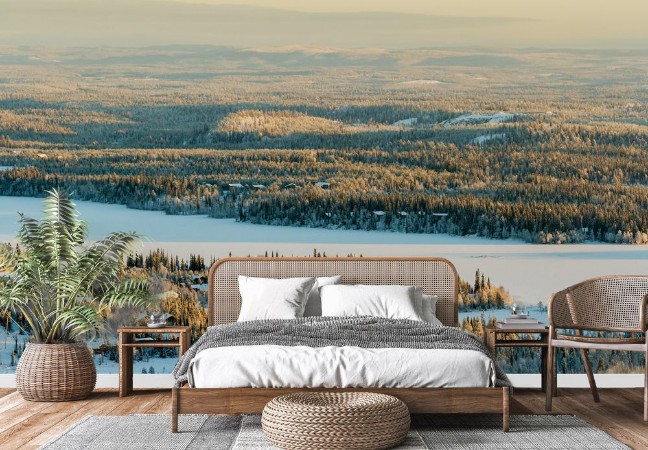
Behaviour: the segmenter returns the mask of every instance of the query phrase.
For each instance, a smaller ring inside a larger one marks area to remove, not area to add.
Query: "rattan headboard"
[[[209,303],[208,307],[209,325],[215,325],[236,322],[240,311],[241,303],[237,277],[241,275],[270,278],[282,278],[343,275],[342,284],[391,284],[420,286],[425,294],[438,295],[437,316],[444,325],[458,326],[458,285],[456,268],[447,260],[442,258],[411,258],[407,257],[391,258],[273,258],[250,257],[252,258],[224,258],[215,262],[209,273]]]

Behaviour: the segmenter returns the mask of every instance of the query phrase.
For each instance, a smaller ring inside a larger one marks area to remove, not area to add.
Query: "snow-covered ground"
[[[418,118],[406,118],[408,119],[403,119],[395,122],[391,125],[394,126],[398,126],[409,127],[414,126],[418,123]]]
[[[496,133],[492,134],[486,134],[478,136],[470,141],[470,142],[478,145],[482,145],[487,142],[494,140],[502,140],[506,137],[506,133]]]
[[[19,334],[15,332],[7,333],[3,331],[0,335],[0,374],[10,374],[15,373],[15,369],[16,358],[13,366],[11,355],[16,348],[16,337],[18,341],[18,346],[22,349],[27,340],[27,336]],[[141,360],[134,360],[134,374],[170,374],[177,361],[176,358],[145,357]],[[118,373],[119,368],[117,362],[101,355],[95,354],[94,358],[97,371],[100,374],[111,374]],[[485,318],[495,317],[497,320],[501,320],[509,315],[509,309],[499,309],[497,310],[490,310],[483,312]],[[539,311],[534,308],[529,308],[528,313],[533,317],[546,324],[547,320],[546,311]],[[459,319],[460,323],[466,317],[480,317],[483,311],[470,311],[468,312],[459,312]]]
[[[17,358],[14,358],[14,363],[12,366],[12,354],[15,350],[15,339],[17,336],[19,347],[22,349],[24,345],[28,340],[28,336],[19,334],[12,330],[10,334],[4,333],[4,327],[1,335],[0,333],[0,374],[8,374],[15,373],[16,368]],[[133,364],[135,374],[149,373],[162,374],[171,372],[177,362],[177,358],[144,357],[143,360],[135,360]],[[95,354],[94,357],[97,373],[102,374],[110,374],[119,373],[118,361],[110,360],[106,357],[102,358],[101,355]]]
[[[416,79],[418,80],[413,80],[405,81],[398,84],[411,86],[412,85],[434,85],[443,84],[443,82],[438,80],[430,79]]]
[[[509,122],[514,119],[514,114],[502,112],[491,114],[464,114],[441,122],[442,126],[448,127],[458,125],[492,124],[496,124],[500,123]]]
[[[461,323],[464,318],[479,317],[483,316],[487,320],[493,317],[498,321],[501,321],[510,315],[510,310],[505,308],[503,309],[493,309],[485,311],[478,310],[462,312],[459,312],[459,322]],[[536,307],[526,307],[530,318],[536,319],[540,322],[547,324],[547,313],[546,308],[540,309]]]

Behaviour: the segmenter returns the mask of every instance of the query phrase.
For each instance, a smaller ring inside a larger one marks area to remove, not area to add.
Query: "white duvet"
[[[332,388],[337,387],[398,388],[459,387],[489,387],[495,384],[495,372],[492,360],[480,352],[469,350],[420,349],[392,348],[367,349],[356,347],[321,347],[261,345],[211,348],[199,352],[190,364],[188,373],[190,386],[200,388],[216,388],[263,387],[268,388],[291,387],[313,387]]]

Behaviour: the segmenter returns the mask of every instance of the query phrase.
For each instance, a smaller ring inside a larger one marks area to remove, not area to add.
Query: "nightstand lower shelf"
[[[484,328],[484,341],[493,358],[496,359],[496,351],[498,347],[506,348],[529,347],[537,347],[541,349],[541,390],[545,393],[547,383],[546,378],[547,374],[548,350],[548,340],[549,332],[548,328],[542,329],[507,329],[488,326]],[[540,339],[536,340],[532,339],[500,339],[497,335],[510,335],[512,334],[539,335]]]
[[[180,357],[189,349],[191,342],[191,327],[173,327],[159,328],[137,327],[123,327],[118,330],[119,342],[119,396],[124,397],[130,395],[133,391],[133,360],[134,348],[139,347],[155,347],[166,348],[177,347]],[[138,334],[177,335],[177,338],[166,339],[162,340],[138,340],[134,338]]]

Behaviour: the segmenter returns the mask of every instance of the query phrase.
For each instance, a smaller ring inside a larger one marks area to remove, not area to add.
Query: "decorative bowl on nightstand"
[[[159,315],[154,314],[149,317],[149,319],[146,325],[150,328],[163,328],[167,326],[167,320],[165,316],[163,314]]]

